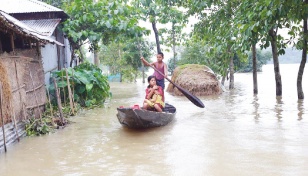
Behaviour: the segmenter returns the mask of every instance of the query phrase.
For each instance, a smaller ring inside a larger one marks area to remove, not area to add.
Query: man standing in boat
[[[155,76],[156,77],[157,85],[162,87],[163,91],[165,87],[165,83],[164,78],[167,77],[168,71],[167,65],[163,62],[164,56],[165,55],[161,52],[159,52],[156,57],[157,57],[157,61],[149,64],[144,58],[145,57],[141,57],[141,60],[145,66],[152,66],[156,68],[158,70],[158,71],[154,71],[153,76]],[[158,72],[159,70],[162,74],[164,75],[162,75]]]

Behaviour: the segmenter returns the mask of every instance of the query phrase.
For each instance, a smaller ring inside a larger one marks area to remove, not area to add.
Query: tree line
[[[221,53],[223,55],[222,60],[224,60],[225,68],[228,68],[230,73],[230,80],[229,89],[234,88],[234,54],[241,55],[251,51],[253,60],[253,77],[254,93],[258,94],[257,79],[257,58],[256,47],[259,42],[262,49],[271,47],[275,75],[276,91],[276,96],[282,96],[282,84],[278,56],[284,54],[287,45],[291,45],[303,51],[297,79],[297,91],[299,99],[304,99],[304,94],[302,88],[302,78],[307,56],[307,32],[308,0],[296,0],[292,1],[286,0],[265,0],[255,1],[249,0],[245,1],[233,0],[206,0],[202,1],[184,0],[169,0],[166,4],[181,6],[188,9],[188,14],[196,16],[200,20],[195,26],[193,36],[195,40],[202,41],[213,48],[213,54]],[[279,30],[284,28],[288,30],[289,37],[285,37],[279,34]]]
[[[138,0],[131,1],[125,0],[61,0],[45,0],[60,6],[71,17],[63,25],[63,30],[73,43],[73,50],[82,57],[81,46],[87,43],[91,46],[87,49],[94,52],[96,64],[100,63],[98,57],[100,52],[104,62],[115,58],[124,65],[130,65],[134,71],[140,69],[139,56],[143,54],[142,50],[150,45],[145,44],[144,36],[151,32],[139,26],[138,22],[142,20],[150,22],[155,38],[157,52],[161,50],[161,44],[170,47],[173,54],[173,65],[181,62],[178,56],[187,54],[186,52],[178,53],[179,46],[190,46],[198,43],[201,48],[196,47],[196,52],[201,53],[199,57],[186,57],[197,62],[208,64],[224,77],[229,73],[230,77],[229,89],[234,89],[234,73],[238,63],[247,61],[248,53],[251,52],[253,76],[253,93],[258,94],[257,75],[259,58],[257,48],[258,44],[261,49],[271,48],[274,68],[276,88],[276,96],[282,96],[282,84],[278,56],[284,54],[286,47],[290,45],[302,51],[302,56],[297,79],[297,91],[299,99],[303,99],[304,95],[302,87],[303,74],[307,57],[307,32],[308,0],[264,0],[256,1],[248,0],[244,1],[236,0]],[[197,18],[198,22],[194,24],[192,33],[188,34],[183,31],[192,16]],[[108,54],[107,48],[115,50],[117,45],[117,56]],[[169,28],[158,29],[156,24],[169,24]],[[278,32],[284,28],[288,30],[288,37],[282,35]],[[148,50],[147,55],[154,51]],[[115,61],[108,64],[115,64]]]

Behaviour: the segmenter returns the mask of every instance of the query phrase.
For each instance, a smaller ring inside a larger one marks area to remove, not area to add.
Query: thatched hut
[[[175,69],[173,75],[171,79],[174,83],[189,91],[191,93],[195,95],[201,96],[214,95],[218,95],[222,93],[223,91],[220,85],[220,83],[213,71],[208,67],[204,65],[191,64],[187,64],[187,65],[180,66]],[[175,95],[182,95],[182,94],[177,88],[172,85],[174,84],[169,84],[167,88],[167,92],[169,92]]]
[[[10,25],[19,26],[20,31],[27,32],[27,36],[14,35],[12,36],[4,34],[7,33],[13,34],[11,30],[0,30],[0,51],[9,53],[13,51],[11,44],[14,39],[14,52],[23,53],[20,55],[32,58],[36,58],[36,52],[29,52],[29,49],[39,47],[40,51],[40,59],[42,60],[45,76],[45,84],[49,86],[50,82],[51,71],[58,70],[68,67],[76,65],[76,60],[72,59],[73,55],[71,51],[71,46],[68,39],[62,31],[60,23],[64,21],[70,17],[61,9],[57,8],[38,0],[1,0],[0,11],[4,17],[4,20],[12,22]],[[31,36],[33,37],[40,38],[39,45],[35,44],[37,40],[30,40]],[[0,21],[0,29],[2,25]],[[56,45],[51,44],[56,42]]]
[[[38,118],[44,110],[46,101],[46,94],[44,77],[44,72],[41,53],[41,46],[50,43],[62,44],[51,38],[43,35],[27,26],[15,18],[0,10],[0,149],[7,144],[14,142],[18,137],[26,134],[22,120],[28,119],[32,117]]]

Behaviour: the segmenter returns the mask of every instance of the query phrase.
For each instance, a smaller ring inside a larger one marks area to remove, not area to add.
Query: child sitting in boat
[[[162,112],[163,107],[165,106],[164,101],[164,95],[162,87],[157,85],[156,82],[156,77],[154,76],[149,76],[148,78],[148,82],[149,84],[146,90],[146,96],[143,104],[143,108],[149,110],[154,109],[159,112]]]

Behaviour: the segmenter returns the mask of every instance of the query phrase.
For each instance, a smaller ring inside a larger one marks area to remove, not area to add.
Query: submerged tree
[[[304,94],[302,86],[302,82],[304,70],[307,58],[308,43],[308,27],[307,23],[308,11],[308,0],[297,0],[294,2],[289,4],[290,6],[290,13],[288,13],[288,17],[292,19],[293,19],[293,23],[298,24],[296,25],[288,28],[290,29],[288,33],[291,37],[289,41],[291,43],[297,48],[302,50],[302,56],[298,72],[297,81],[297,91],[298,99],[304,99]],[[302,22],[302,26],[298,25]],[[296,38],[296,36],[298,40],[292,40]]]

